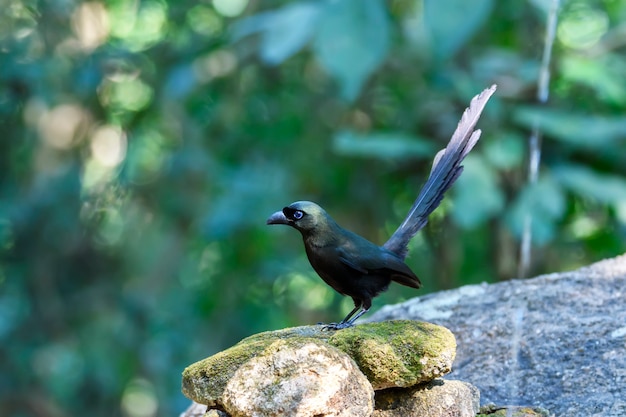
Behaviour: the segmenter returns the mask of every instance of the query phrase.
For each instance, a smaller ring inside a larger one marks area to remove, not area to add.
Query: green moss
[[[488,405],[481,408],[479,414],[475,417],[547,417],[551,414],[546,410],[539,407],[512,406],[498,407],[494,405]]]
[[[263,332],[244,339],[232,347],[191,365],[183,371],[182,380],[182,391],[185,396],[199,403],[212,406],[218,404],[225,386],[240,366],[254,357],[264,353],[276,340],[291,341],[297,343],[309,339],[326,340],[329,336],[328,332],[322,332],[320,326],[303,326],[284,330]]]
[[[215,405],[220,397],[227,382],[241,365],[260,353],[272,342],[269,340],[264,340],[254,343],[238,344],[226,350],[191,365],[183,371],[182,388],[183,394],[195,401],[202,404]]]
[[[189,398],[199,403],[213,406],[219,404],[225,386],[240,366],[256,356],[266,353],[273,343],[279,340],[288,346],[301,344],[312,340],[323,343],[327,343],[350,356],[376,389],[392,387],[408,387],[434,378],[449,372],[454,356],[456,344],[452,333],[443,327],[428,323],[405,320],[397,320],[377,323],[368,323],[337,331],[323,331],[321,326],[305,326],[261,333],[246,338],[230,348],[187,367],[183,373],[183,393]]]
[[[385,388],[393,386],[405,387],[417,384],[449,372],[454,356],[456,345],[454,337],[450,331],[440,326],[429,323],[404,320],[395,320],[358,326],[334,333],[328,342],[332,345],[349,354],[356,362],[375,388]],[[452,355],[440,363],[432,363],[443,355]]]

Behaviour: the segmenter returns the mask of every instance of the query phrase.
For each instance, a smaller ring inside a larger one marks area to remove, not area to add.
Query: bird
[[[462,162],[480,138],[481,130],[474,128],[487,102],[496,90],[496,85],[492,85],[473,98],[461,118],[447,146],[435,155],[429,176],[404,220],[387,241],[380,246],[342,227],[318,204],[308,201],[297,201],[272,214],[265,222],[269,225],[283,224],[294,228],[301,233],[306,253],[310,264],[323,281],[340,294],[351,297],[355,307],[341,322],[323,325],[325,330],[338,330],[350,327],[371,308],[373,299],[388,288],[392,281],[418,290],[421,286],[420,279],[405,262],[409,243],[416,233],[426,225],[429,215],[438,207],[446,192],[463,172]]]

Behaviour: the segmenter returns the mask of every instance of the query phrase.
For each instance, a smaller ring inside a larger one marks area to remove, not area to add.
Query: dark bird
[[[338,292],[353,299],[355,307],[341,322],[326,325],[325,329],[340,329],[352,326],[356,320],[370,309],[373,298],[387,289],[391,281],[414,288],[419,288],[421,283],[418,277],[405,263],[409,241],[427,222],[428,216],[438,207],[445,193],[462,173],[462,161],[478,141],[481,131],[474,128],[488,100],[497,88],[493,85],[474,98],[464,113],[448,145],[435,156],[429,177],[403,222],[385,244],[379,246],[352,232],[341,227],[316,203],[305,201],[295,202],[270,216],[266,224],[284,224],[296,228],[302,235],[307,256],[313,268],[326,283]]]

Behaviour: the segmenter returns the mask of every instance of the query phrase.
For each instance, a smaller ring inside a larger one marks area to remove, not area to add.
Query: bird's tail
[[[462,173],[463,167],[461,163],[477,142],[481,134],[481,130],[473,130],[488,100],[496,90],[496,85],[492,85],[471,100],[470,106],[465,111],[448,145],[436,154],[429,177],[403,222],[383,246],[386,249],[398,255],[403,259],[406,257],[408,250],[407,246],[412,237],[427,223],[428,216],[438,207],[445,193]]]

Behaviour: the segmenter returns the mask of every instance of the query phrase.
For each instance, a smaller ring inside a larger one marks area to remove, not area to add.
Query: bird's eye
[[[293,215],[292,215],[295,220],[298,220],[302,218],[304,214],[302,211],[298,210],[297,210],[293,212]]]

